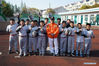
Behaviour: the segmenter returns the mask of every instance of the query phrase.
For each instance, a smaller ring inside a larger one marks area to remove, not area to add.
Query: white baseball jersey
[[[84,34],[84,30],[86,29],[82,28],[82,29],[77,28],[77,32],[79,32],[79,30],[81,30],[83,31],[79,34],[77,34],[77,38],[76,42],[84,42],[84,36],[81,35]]]
[[[85,32],[84,32],[87,37],[87,38],[84,39],[91,39],[94,35],[92,30],[85,30]]]
[[[68,28],[69,32],[69,35],[75,35],[75,32],[74,31],[78,29],[75,27],[74,28],[70,27]]]
[[[39,36],[46,36],[45,32],[46,34],[46,30],[43,26],[42,29],[41,28],[38,32]]]
[[[29,28],[31,25],[30,24],[28,25],[24,25],[27,26]]]
[[[11,31],[10,34],[17,34],[16,29],[18,26],[18,24],[13,24],[15,25],[8,25],[6,29],[6,30],[8,33],[11,29],[12,33]]]
[[[35,26],[36,27],[31,27],[31,26],[30,24],[29,29],[31,29],[31,30],[29,34],[30,37],[32,37],[32,32],[38,30],[39,27]]]
[[[60,33],[63,29],[64,30],[60,35],[60,37],[66,37],[66,33],[68,33],[68,29],[66,28],[64,28],[60,27]]]
[[[23,26],[20,30],[19,32],[19,36],[26,36],[27,34],[27,32],[29,28],[27,26]],[[21,26],[18,26],[20,27],[17,27],[18,30]]]

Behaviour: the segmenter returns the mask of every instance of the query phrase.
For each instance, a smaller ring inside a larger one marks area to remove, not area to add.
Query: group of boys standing
[[[15,23],[15,20],[13,19],[10,20],[10,25],[8,25],[6,31],[10,33],[9,40],[9,54],[13,53],[12,52],[13,44],[15,48],[15,52],[18,54],[19,53],[19,56],[27,56],[29,53],[30,57],[32,55],[37,55],[37,51],[38,52],[40,56],[44,56],[46,53],[48,45],[50,50],[49,50],[51,55],[56,56],[76,56],[74,55],[78,56],[79,52],[78,54],[79,45],[80,47],[80,57],[87,56],[89,57],[90,53],[91,45],[91,39],[95,37],[94,36],[93,31],[89,28],[91,28],[91,26],[88,22],[86,25],[86,28],[83,28],[81,23],[78,23],[76,27],[74,26],[74,22],[69,19],[66,21],[62,21],[62,22],[61,24],[61,20],[59,17],[57,20],[57,24],[53,21],[55,21],[55,18],[53,17],[50,18],[50,23],[48,23],[49,19],[47,18],[45,18],[45,21],[40,21],[40,25],[39,27],[38,22],[37,20],[33,20],[32,19],[31,24],[29,19],[26,20],[26,22],[22,19],[19,24]],[[76,54],[74,54],[74,53],[75,39],[76,41]],[[19,43],[19,52],[18,50],[18,41]],[[83,51],[83,45],[84,47],[84,54]]]

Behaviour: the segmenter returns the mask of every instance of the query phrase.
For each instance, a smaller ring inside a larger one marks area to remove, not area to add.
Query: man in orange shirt
[[[51,17],[50,20],[51,24],[50,22],[46,27],[47,34],[49,43],[50,51],[53,55],[58,56],[58,40],[57,40],[59,33],[59,29],[58,25],[54,23],[54,17]],[[54,48],[53,46],[54,43]],[[55,51],[54,52],[54,50],[55,50]]]

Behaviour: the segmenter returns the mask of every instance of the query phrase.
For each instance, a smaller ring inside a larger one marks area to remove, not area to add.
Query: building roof
[[[88,13],[99,12],[99,8],[90,8],[92,9],[87,9],[74,11],[65,12],[57,13],[60,15],[66,15],[77,14],[81,14]]]

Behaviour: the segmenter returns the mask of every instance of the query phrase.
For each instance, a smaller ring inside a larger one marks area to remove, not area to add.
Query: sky
[[[51,7],[51,8],[55,8],[61,6],[65,6],[66,4],[73,3],[80,1],[82,0],[22,0],[25,4],[26,2],[26,6],[32,8],[32,7],[35,8],[41,9],[45,9],[49,7],[49,2]],[[7,2],[14,5],[17,4],[15,5],[21,6],[21,0],[4,0]]]

